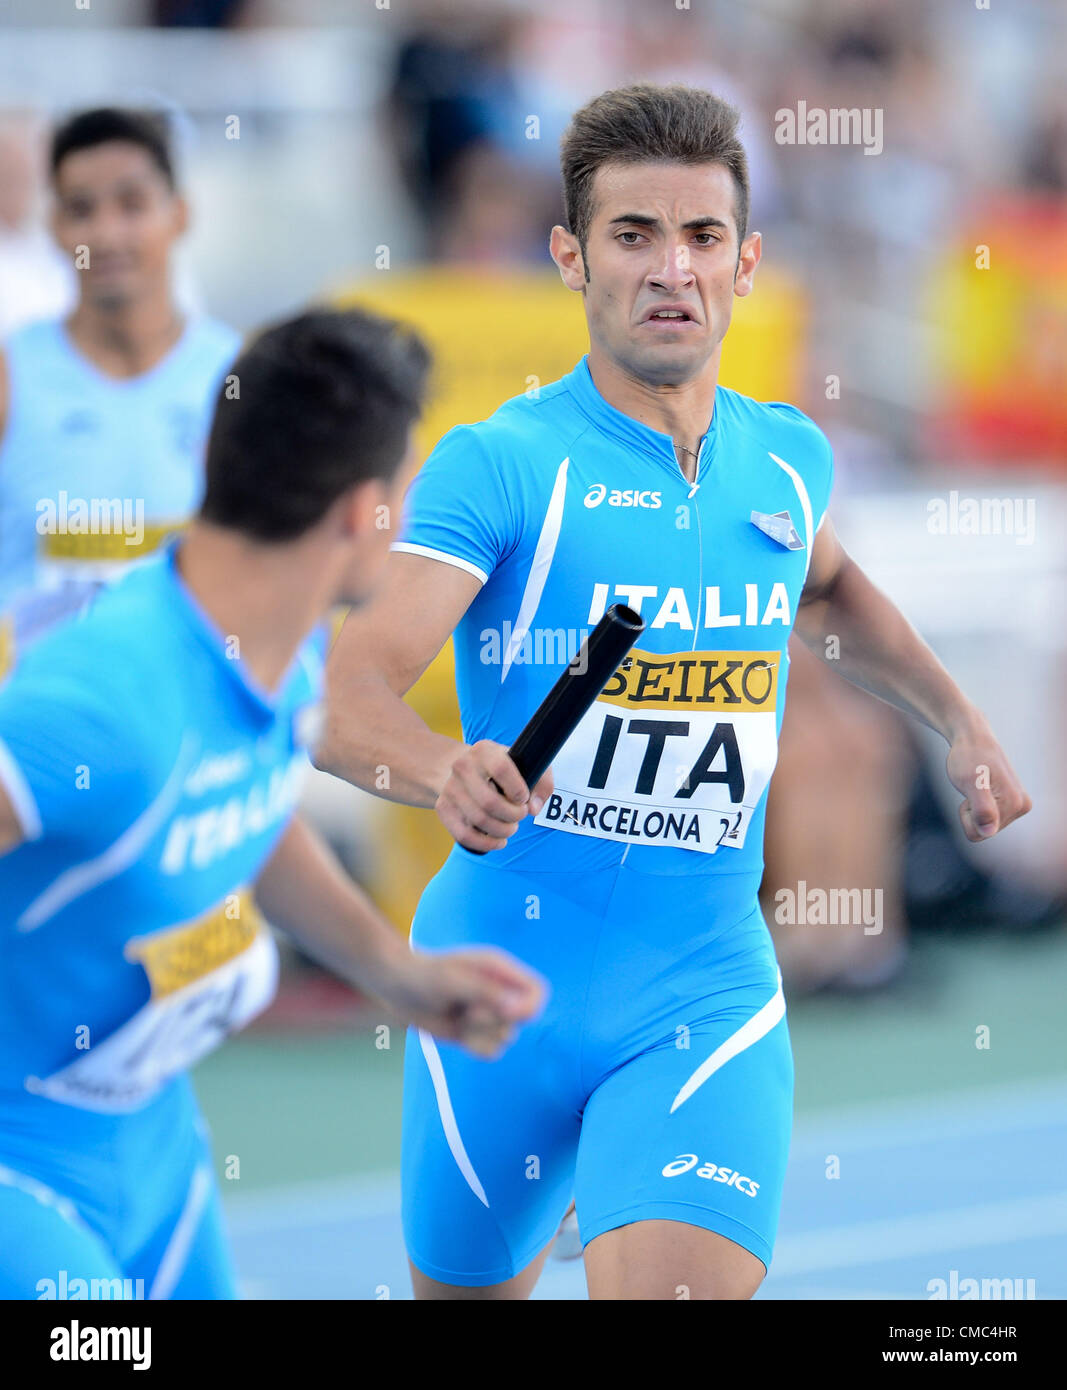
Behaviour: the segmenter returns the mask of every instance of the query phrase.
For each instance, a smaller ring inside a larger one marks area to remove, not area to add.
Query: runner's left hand
[[[946,767],[950,783],[966,797],[958,810],[966,837],[973,843],[988,839],[1031,810],[1032,802],[988,726],[981,723],[956,736],[950,747]]]
[[[489,946],[430,954],[412,951],[400,978],[384,996],[411,1024],[427,1030],[440,1039],[457,1042],[474,1055],[489,1058],[496,1057],[515,1040],[518,1026],[538,1016],[547,998],[547,986],[540,977],[506,953]]]

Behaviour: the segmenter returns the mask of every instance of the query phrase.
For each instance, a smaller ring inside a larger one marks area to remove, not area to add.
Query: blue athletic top
[[[223,636],[196,602],[177,570],[174,544],[103,591],[85,614],[54,629],[28,650],[0,691],[0,776],[25,833],[25,843],[0,860],[0,1113],[7,1113],[27,1091],[90,1109],[117,1113],[139,1108],[182,1071],[270,1002],[278,963],[272,940],[256,913],[248,891],[288,823],[300,790],[319,709],[325,632],[310,637],[273,695],[259,689],[240,659],[237,638]]]
[[[38,321],[15,332],[3,345],[9,396],[6,427],[0,445],[0,609],[22,589],[109,578],[116,565],[152,548],[161,535],[194,512],[202,495],[203,450],[220,384],[241,343],[231,328],[208,318],[192,318],[175,346],[153,368],[130,379],[106,376],[75,348],[62,320]]]
[[[536,819],[524,820],[505,848],[491,852],[492,863],[540,870],[602,868],[620,861],[661,874],[761,871],[766,789],[776,761],[788,666],[787,647],[816,532],[825,514],[832,482],[832,453],[824,434],[805,414],[785,403],[761,403],[718,385],[693,484],[682,475],[671,438],[615,409],[600,396],[584,358],[568,376],[505,403],[484,423],[457,426],[441,439],[411,486],[396,550],[429,556],[473,573],[483,584],[455,632],[457,684],[465,740],[511,743],[609,604],[622,602],[642,614],[647,625],[635,648],[553,763],[556,792]]]

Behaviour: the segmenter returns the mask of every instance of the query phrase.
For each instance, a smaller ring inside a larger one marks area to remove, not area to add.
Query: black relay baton
[[[531,791],[606,685],[645,627],[645,622],[637,613],[623,605],[613,604],[605,613],[509,749],[509,755]],[[483,850],[468,850],[473,854],[484,855]]]

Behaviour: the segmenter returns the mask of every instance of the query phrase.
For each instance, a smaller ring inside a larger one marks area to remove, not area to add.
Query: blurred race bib
[[[151,989],[151,999],[122,1026],[71,1063],[46,1078],[27,1078],[26,1089],[50,1099],[95,1111],[118,1114],[141,1108],[170,1078],[189,1068],[270,1004],[277,985],[278,951],[248,893],[232,895],[223,906],[196,922],[131,939],[125,947],[126,958],[143,966]]]

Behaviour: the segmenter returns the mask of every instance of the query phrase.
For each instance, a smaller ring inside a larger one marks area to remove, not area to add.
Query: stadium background
[[[0,332],[69,304],[73,280],[43,235],[42,139],[53,117],[93,104],[162,105],[172,113],[194,218],[177,280],[181,297],[245,331],[314,299],[359,300],[420,324],[438,354],[437,389],[420,444],[567,370],[585,349],[583,317],[546,258],[547,229],[560,217],[556,149],[568,113],[597,90],[638,79],[707,85],[740,105],[753,176],[752,222],[765,236],[756,294],[738,305],[724,357],[724,382],[760,398],[792,400],[813,415],[836,447],[835,519],[847,546],[899,602],[993,723],[1035,802],[1033,814],[977,856],[957,832],[937,743],[866,700],[818,683],[798,689],[775,788],[780,826],[818,823],[807,858],[791,839],[768,857],[769,893],[798,866],[808,884],[884,886],[895,948],[867,964],[853,926],[806,934],[793,974],[790,1018],[797,1063],[797,1130],[777,1258],[760,1297],[925,1297],[934,1278],[1034,1279],[1038,1297],[1067,1297],[1061,1242],[1067,1233],[1064,895],[1067,891],[1063,611],[1067,449],[1067,13],[1051,0],[1004,6],[790,0],[756,3],[578,0],[385,3],[358,1],[11,0],[0,24]],[[252,1297],[409,1297],[399,1230],[397,1176],[403,1030],[290,953],[279,1001],[258,1025],[201,1065],[196,1078],[212,1128],[245,1291]],[[396,809],[315,774],[307,807],[400,929],[448,843],[431,814]],[[778,144],[776,112],[856,106],[884,112],[883,149]],[[930,503],[957,495],[1033,502],[1034,534],[941,534],[929,526]],[[447,649],[412,696],[438,728],[455,727]],[[551,1262],[538,1296],[583,1297],[580,1262]],[[849,806],[873,820],[880,852],[851,837]]]

